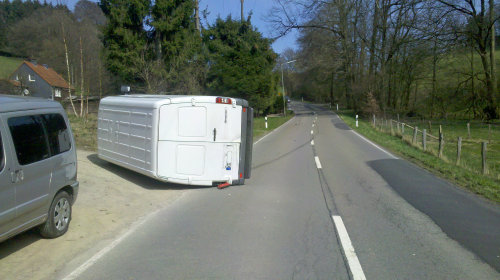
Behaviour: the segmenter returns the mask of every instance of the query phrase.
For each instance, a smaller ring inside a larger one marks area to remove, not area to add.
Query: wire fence
[[[374,114],[371,122],[372,126],[378,130],[400,138],[405,142],[439,158],[448,163],[455,164],[482,175],[500,179],[500,127],[496,124],[490,124],[478,122],[458,121],[433,121],[412,119],[393,119],[377,118]]]

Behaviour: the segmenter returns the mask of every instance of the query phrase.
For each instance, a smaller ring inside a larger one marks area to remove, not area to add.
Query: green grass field
[[[70,122],[75,138],[76,144],[78,149],[93,151],[97,151],[97,114],[89,114],[87,119],[78,118],[70,112],[68,112]],[[253,133],[255,141],[262,137],[274,129],[280,126],[293,117],[290,113],[286,118],[282,117],[278,117],[268,118],[268,129],[265,129],[265,122],[264,117],[258,117],[254,118],[254,126]]]
[[[467,140],[467,131],[466,122],[460,121],[443,121],[442,125],[445,142],[443,159],[437,158],[438,142],[433,140],[427,143],[428,151],[424,152],[421,148],[422,134],[418,134],[417,145],[410,144],[413,132],[407,126],[403,135],[404,141],[402,141],[401,134],[397,133],[397,128],[394,123],[393,129],[395,136],[390,135],[390,126],[373,128],[370,121],[360,120],[359,127],[355,129],[355,120],[352,111],[344,111],[339,113],[343,120],[351,127],[376,143],[401,156],[471,191],[500,204],[500,135],[499,126],[493,126],[489,135],[488,127],[479,123],[471,123],[471,138]],[[487,160],[489,175],[481,175],[481,169],[480,142],[487,140],[492,139],[488,147]],[[456,139],[459,135],[463,138],[462,146],[461,165],[455,165],[456,158]],[[433,121],[431,134],[434,135],[439,129],[439,122]],[[428,123],[414,122],[419,128],[429,130]]]
[[[0,79],[8,79],[9,77],[17,68],[22,63],[23,59],[19,58],[10,57],[0,56]]]
[[[429,131],[429,123],[421,121],[405,121],[412,126],[417,126],[422,129],[425,128],[429,134],[439,137],[439,125],[442,125],[444,139],[445,143],[443,153],[443,160],[448,163],[455,164],[457,157],[457,144],[458,136],[462,138],[462,149],[460,162],[460,166],[478,173],[482,173],[481,142],[487,142],[487,154],[488,176],[500,180],[500,123],[485,124],[478,121],[470,121],[470,137],[468,136],[467,125],[467,120],[440,121],[431,121],[431,127]],[[429,138],[427,146],[428,146],[431,154],[438,155],[439,145],[437,140]],[[404,140],[411,142],[413,132],[409,129],[405,129],[404,134]],[[421,147],[422,136],[420,132],[418,135],[419,145]],[[402,131],[396,132],[400,135]]]

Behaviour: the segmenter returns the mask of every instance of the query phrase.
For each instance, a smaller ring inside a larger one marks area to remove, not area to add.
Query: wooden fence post
[[[462,141],[462,137],[458,137],[457,146],[457,152],[456,165],[460,165],[461,151]]]
[[[402,130],[402,134],[404,134],[405,123],[402,123],[402,128],[401,126]]]
[[[416,126],[415,125],[414,130],[412,142],[412,144],[416,144],[417,139],[418,127]]]
[[[401,133],[400,124],[399,120],[397,123],[397,133]]]
[[[483,175],[487,174],[487,164],[486,160],[487,146],[487,142],[484,142],[483,140],[482,145],[481,153],[482,159],[482,173]]]
[[[393,121],[391,118],[390,123],[390,131],[391,135],[394,135],[393,125]]]
[[[470,131],[470,123],[467,123],[468,138],[471,138]]]
[[[432,127],[430,119],[428,122],[429,129],[429,133],[432,133]]]
[[[373,115],[373,126],[375,129],[376,125],[376,118],[374,113]]]
[[[423,150],[426,151],[426,143],[427,145],[426,136],[426,129],[423,129],[422,134],[422,138]]]
[[[439,136],[439,148],[438,157],[441,158],[442,158],[444,146],[444,137],[443,133],[440,133]]]

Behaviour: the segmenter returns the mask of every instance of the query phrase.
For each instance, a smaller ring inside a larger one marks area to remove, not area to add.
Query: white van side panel
[[[135,171],[151,176],[156,176],[156,148],[155,143],[157,119],[157,110],[154,108],[140,108],[134,107],[101,105],[99,109],[98,126],[98,151],[99,157]]]

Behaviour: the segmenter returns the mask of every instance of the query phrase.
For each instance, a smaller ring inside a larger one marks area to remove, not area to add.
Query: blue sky
[[[272,25],[265,21],[273,4],[273,0],[244,0],[244,12],[247,17],[251,10],[253,12],[251,20],[253,25],[266,37],[274,37]],[[212,23],[219,16],[225,19],[230,13],[234,19],[240,19],[240,0],[200,0],[200,10],[208,9],[206,10],[210,13],[208,19]],[[278,39],[274,42],[272,46],[276,53],[282,53],[285,49],[290,48],[297,49],[296,39],[297,37],[297,32],[292,32],[286,36]],[[55,3],[58,2],[67,3],[70,9],[73,9],[78,0],[60,0],[56,1],[51,1]],[[97,3],[99,1],[90,0]]]

